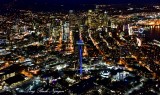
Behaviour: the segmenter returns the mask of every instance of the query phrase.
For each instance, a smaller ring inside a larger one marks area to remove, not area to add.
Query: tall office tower
[[[63,39],[61,39],[65,42],[67,42],[69,37],[69,31],[70,33],[69,28],[69,22],[65,22],[62,27],[62,34],[63,38],[62,36]]]
[[[107,12],[105,10],[104,15],[104,19],[103,17],[104,21],[103,23],[104,29],[105,30],[103,31],[108,32],[108,20],[109,20]]]
[[[98,5],[94,6],[97,7],[95,9],[95,13],[98,14],[99,12],[99,6]]]
[[[92,10],[89,10],[88,13],[88,18],[87,23],[90,27],[91,26],[92,20]]]
[[[70,46],[70,35],[69,22],[67,22],[69,21],[65,22],[64,27],[64,33],[66,38],[65,41],[66,45],[65,46],[67,47],[65,47],[67,54],[69,52]]]
[[[74,50],[75,54],[77,54],[78,50],[77,52],[78,48],[76,44],[78,40],[79,42],[80,37],[79,34],[79,30],[78,29],[74,29],[76,30],[73,30],[73,38]]]
[[[69,13],[69,23],[71,28],[72,28],[77,24],[76,20],[77,22],[76,16],[77,15],[75,15],[73,10],[70,10]]]
[[[74,46],[74,50],[75,52],[76,41],[80,40],[78,39],[79,37],[79,32],[77,28],[76,29],[77,20],[76,15],[75,15],[73,10],[69,10],[69,31],[72,32],[72,36],[73,34],[72,39],[73,43],[72,43]],[[70,34],[71,34],[71,33],[70,32]],[[76,37],[75,38],[75,36],[76,36]]]
[[[129,35],[133,35],[133,32],[132,27],[129,27],[128,31]]]
[[[128,31],[129,36],[130,35],[133,35],[133,31],[131,26],[129,24],[127,25],[128,29],[127,27]]]
[[[78,19],[78,23],[79,25],[83,25],[83,27],[86,23],[87,17],[85,14],[81,14],[79,18],[76,19]]]
[[[106,11],[104,13],[104,18],[103,16],[104,22],[103,24],[106,28],[108,25],[108,15]]]
[[[107,28],[108,32],[111,32],[111,24],[112,24],[111,20],[108,20],[108,25],[107,26],[108,30]]]
[[[128,32],[129,28],[128,30],[129,26],[128,28],[129,25],[128,24],[124,24],[123,27],[123,31],[128,35],[129,35]]]
[[[96,23],[98,22],[99,26],[102,27],[104,26],[104,15],[103,14],[99,14],[98,17],[99,22],[98,20]],[[96,24],[96,26],[97,26],[97,25]]]

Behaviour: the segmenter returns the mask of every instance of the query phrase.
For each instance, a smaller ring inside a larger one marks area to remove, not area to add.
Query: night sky
[[[0,3],[3,4],[10,3],[14,1],[15,3],[15,1],[18,2],[24,2],[26,4],[36,3],[41,4],[49,3],[56,4],[98,4],[96,3],[101,4],[116,4],[131,3],[135,3],[133,4],[140,3],[145,3],[143,4],[149,3],[147,4],[152,3],[160,3],[160,0],[0,0]]]
[[[3,9],[11,8],[14,9],[14,8],[17,9],[39,9],[37,10],[48,9],[46,10],[50,9],[51,10],[57,7],[57,9],[60,9],[56,6],[59,5],[64,5],[66,6],[62,8],[64,9],[67,8],[71,7],[69,8],[75,9],[79,6],[76,5],[85,4],[126,4],[130,3],[134,5],[141,4],[141,5],[150,4],[160,4],[160,0],[0,0],[0,10],[1,8],[0,12]]]

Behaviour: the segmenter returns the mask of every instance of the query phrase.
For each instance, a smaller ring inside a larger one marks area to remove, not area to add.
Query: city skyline
[[[83,0],[79,1],[71,0],[0,0],[0,95],[13,95],[20,94],[35,95],[50,94],[71,95],[150,95],[159,95],[160,91],[160,34],[160,4],[158,0],[129,0]]]

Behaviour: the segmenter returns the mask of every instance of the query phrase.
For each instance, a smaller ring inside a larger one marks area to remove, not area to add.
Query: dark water
[[[160,25],[159,27],[157,26],[155,27],[154,27],[149,30],[150,34],[150,37],[152,40],[155,39],[160,41]]]

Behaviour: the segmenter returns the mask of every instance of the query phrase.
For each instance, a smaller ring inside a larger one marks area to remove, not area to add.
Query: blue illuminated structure
[[[83,52],[82,46],[84,45],[84,44],[82,40],[79,40],[76,44],[78,45],[79,51],[79,58],[80,70],[79,68],[80,72],[80,75],[82,75],[82,61],[83,55],[82,56]]]

